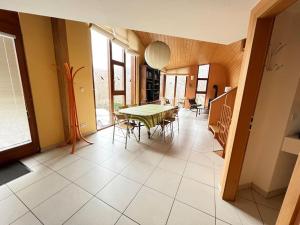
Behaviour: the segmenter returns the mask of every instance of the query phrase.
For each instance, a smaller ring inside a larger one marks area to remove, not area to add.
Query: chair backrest
[[[189,101],[190,105],[194,105],[197,104],[195,98],[191,98],[193,99],[189,99]]]
[[[125,122],[128,118],[125,114],[121,114],[117,112],[113,112],[112,114],[114,119],[114,124],[119,124]]]
[[[119,106],[118,109],[122,109],[130,107],[127,105],[122,105],[124,106]]]

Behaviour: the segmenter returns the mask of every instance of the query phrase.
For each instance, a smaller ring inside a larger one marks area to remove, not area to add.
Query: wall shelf
[[[283,142],[282,149],[280,150],[293,154],[298,155],[300,152],[300,138],[299,140],[298,136],[291,136],[289,137],[285,137]]]

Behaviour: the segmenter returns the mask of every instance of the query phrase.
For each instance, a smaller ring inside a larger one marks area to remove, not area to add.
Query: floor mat
[[[20,162],[18,161],[5,166],[4,166],[0,168],[0,185],[2,185],[11,181],[17,178],[30,172],[31,172],[29,168]]]

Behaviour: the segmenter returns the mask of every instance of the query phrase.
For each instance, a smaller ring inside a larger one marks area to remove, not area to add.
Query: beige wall
[[[50,18],[20,13],[20,21],[22,33],[29,76],[30,80],[37,125],[41,148],[47,148],[59,143],[62,143],[64,139],[60,101],[58,89],[58,85],[55,60],[51,26]]]
[[[265,192],[270,192],[287,187],[296,158],[295,156],[281,151],[282,142],[285,135],[296,91],[300,76],[300,66],[299,62],[300,54],[300,14],[296,14],[291,11],[286,11],[276,18],[270,48],[272,50],[277,47],[279,43],[283,43],[287,46],[273,57],[270,64],[272,68],[276,65],[283,65],[279,70],[265,71],[262,81],[256,109],[254,116],[254,120],[248,143],[240,184],[253,183]]]
[[[95,109],[94,104],[93,84],[92,65],[91,39],[90,34],[90,30],[88,24],[74,21],[66,20],[67,45],[68,43],[69,57],[70,65],[77,69],[82,66],[86,67],[80,71],[76,76],[74,83],[75,94],[78,114],[79,123],[83,134],[87,134],[95,132],[96,130]]]

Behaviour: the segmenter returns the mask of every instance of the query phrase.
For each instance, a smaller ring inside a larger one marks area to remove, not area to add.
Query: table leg
[[[148,135],[148,139],[152,138],[151,137],[151,135],[150,130],[147,131]]]

